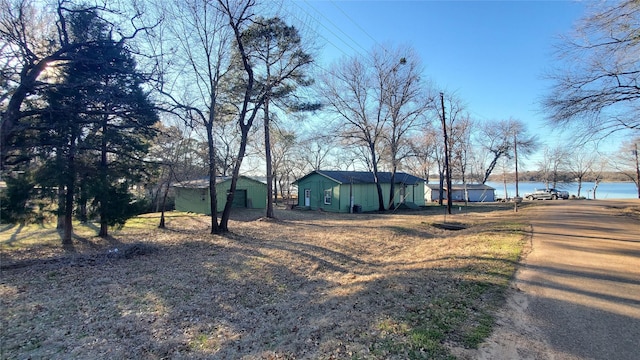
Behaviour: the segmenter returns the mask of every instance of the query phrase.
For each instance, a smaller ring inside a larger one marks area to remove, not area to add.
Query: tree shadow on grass
[[[507,273],[488,274],[484,264],[501,260],[485,256],[470,256],[465,259],[450,257],[430,259],[439,266],[419,265],[419,259],[410,265],[364,261],[349,253],[315,244],[294,241],[212,236],[201,241],[188,241],[172,246],[158,246],[151,251],[78,263],[51,263],[28,272],[31,279],[10,305],[22,304],[12,308],[7,329],[7,354],[36,357],[55,351],[62,358],[74,354],[84,358],[99,357],[225,359],[232,358],[260,359],[265,358],[416,358],[445,359],[451,357],[450,346],[473,347],[492,330],[492,314],[502,303]],[[12,269],[6,278],[6,285],[20,287],[27,269]]]
[[[135,250],[128,256],[103,254],[98,257],[36,264],[3,270],[2,317],[5,321],[7,357],[46,357],[54,352],[58,357],[119,358],[261,359],[266,358],[419,358],[446,359],[451,357],[450,347],[475,347],[491,330],[494,310],[503,304],[504,291],[517,262],[483,253],[461,256],[456,253],[437,254],[412,253],[403,261],[388,258],[384,252],[377,257],[363,257],[354,248],[361,247],[366,254],[371,239],[357,239],[357,228],[347,241],[361,241],[349,247],[321,243],[296,235],[291,238],[272,234],[279,229],[266,226],[250,236],[231,234],[225,237],[199,233],[197,241],[184,232],[185,238],[170,245],[157,245],[155,251]],[[381,227],[380,232],[421,237],[421,232],[409,232],[403,227]],[[595,276],[590,271],[572,270],[570,276]],[[617,281],[609,274],[604,280]]]
[[[6,245],[10,246],[16,242],[17,240],[18,242],[18,237],[21,232],[25,226],[24,223],[20,223],[19,225],[15,224],[10,224],[2,229],[0,232],[3,232],[8,231],[14,228],[15,228],[8,240],[2,242]]]
[[[216,359],[239,358],[341,358],[364,357],[377,359],[396,358],[446,358],[450,355],[446,343],[473,344],[490,322],[487,304],[498,299],[507,275],[488,273],[484,265],[496,259],[452,256],[429,257],[418,254],[405,261],[391,261],[383,254],[378,257],[362,257],[356,248],[361,245],[364,254],[368,252],[369,239],[360,239],[361,244],[346,248],[299,237],[292,238],[272,236],[277,229],[266,226],[254,236],[231,234],[225,237],[199,233],[199,241],[188,236],[172,245],[157,245],[156,251],[136,253],[129,257],[104,253],[64,258],[6,269],[6,287],[18,289],[14,296],[3,301],[12,312],[8,319],[8,356],[42,357],[55,352],[61,358],[72,356],[88,358],[189,358]],[[403,235],[404,229],[380,227],[380,231]],[[422,232],[410,233],[418,238]]]

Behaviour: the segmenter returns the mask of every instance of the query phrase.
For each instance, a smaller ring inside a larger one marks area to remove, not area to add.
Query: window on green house
[[[327,205],[331,205],[332,199],[332,190],[330,189],[324,191],[324,204]]]

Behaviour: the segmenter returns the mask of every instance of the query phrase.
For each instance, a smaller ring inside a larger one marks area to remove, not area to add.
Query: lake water
[[[596,199],[638,199],[638,190],[633,182],[602,182],[598,184],[596,192]],[[522,198],[528,193],[535,191],[535,189],[545,189],[544,183],[530,182],[519,182],[519,194]],[[583,182],[580,194],[583,197],[593,199],[594,182]],[[557,183],[557,189],[568,191],[570,195],[577,195],[578,183]],[[486,184],[495,188],[495,193],[498,198],[504,197],[504,183],[500,182],[487,182]],[[507,194],[509,198],[515,196],[515,183],[507,183]]]

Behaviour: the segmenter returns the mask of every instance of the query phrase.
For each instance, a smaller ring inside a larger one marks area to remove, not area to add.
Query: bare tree
[[[371,169],[377,189],[379,207],[379,211],[385,211],[385,206],[381,186],[378,179],[378,169],[380,161],[380,146],[384,139],[386,128],[386,119],[384,115],[384,104],[369,67],[359,57],[352,57],[333,64],[329,70],[323,77],[322,91],[328,111],[334,114],[342,121],[338,127],[337,133],[350,145],[358,147],[364,150],[366,160]]]
[[[616,170],[628,177],[635,184],[638,191],[638,197],[640,200],[640,152],[639,154],[640,146],[640,137],[623,142],[621,145],[618,155],[612,162]]]
[[[596,160],[596,156],[594,152],[586,150],[580,151],[574,151],[568,154],[567,159],[566,168],[571,176],[578,184],[577,193],[577,197],[581,197],[582,182],[583,184],[584,179],[592,170],[593,165]]]
[[[430,181],[434,165],[437,165],[439,159],[437,155],[437,150],[440,143],[439,140],[440,139],[439,134],[434,127],[432,123],[428,122],[422,126],[421,131],[413,136],[410,142],[412,150],[412,156],[407,159],[406,167],[413,173],[417,174],[428,182]]]
[[[553,188],[557,188],[557,184],[562,180],[559,177],[561,169],[566,166],[567,159],[568,149],[561,145],[553,147],[550,153],[551,169],[551,182]]]
[[[467,184],[467,174],[472,151],[472,144],[471,139],[472,129],[474,126],[474,121],[470,118],[468,114],[464,114],[450,129],[450,151],[451,155],[452,175],[455,175],[463,184]]]
[[[231,42],[233,33],[229,29],[226,16],[218,8],[214,2],[190,0],[175,0],[168,2],[160,2],[158,11],[167,15],[171,20],[164,23],[165,27],[158,30],[160,39],[155,45],[158,61],[158,66],[163,67],[163,75],[157,89],[168,99],[165,106],[171,111],[182,116],[189,125],[205,127],[208,155],[210,208],[211,216],[211,233],[219,233],[216,186],[217,169],[216,152],[217,123],[224,123],[223,94],[222,85],[231,65],[230,54]]]
[[[431,101],[425,85],[421,78],[421,67],[419,58],[410,47],[376,47],[370,54],[370,65],[359,57],[344,59],[333,65],[323,78],[323,95],[329,111],[340,119],[337,132],[346,141],[346,145],[360,148],[362,156],[358,156],[372,172],[377,188],[379,204],[378,211],[385,211],[386,206],[377,174],[386,163],[391,173],[391,186],[388,206],[392,208],[394,201],[394,182],[395,174],[403,159],[411,154],[409,139],[423,117]]]
[[[443,163],[442,172],[444,175],[444,180],[441,176],[440,187],[440,198],[442,198],[442,192],[446,181],[447,212],[451,214],[452,190],[452,166],[451,162],[452,156],[452,149],[457,145],[456,142],[463,139],[452,136],[454,128],[464,119],[468,119],[468,115],[465,111],[466,107],[460,98],[455,94],[445,94],[441,91],[440,96],[440,101],[437,101],[434,110],[435,114],[434,118],[438,118],[441,125],[441,130],[443,133],[443,148],[442,155]]]
[[[484,171],[483,184],[488,180],[495,168],[501,158],[513,159],[514,154],[514,142],[516,138],[518,142],[517,146],[520,157],[525,157],[533,153],[538,148],[539,144],[537,137],[528,135],[526,126],[522,121],[511,118],[510,119],[484,123],[480,131],[480,146],[486,150],[490,154],[488,163]]]
[[[539,162],[540,171],[547,189],[552,188],[556,188],[559,181],[559,174],[561,169],[566,162],[567,150],[561,146],[555,146],[554,148],[546,147],[543,154],[543,158]]]
[[[302,165],[301,173],[324,169],[331,165],[332,154],[338,145],[334,136],[328,136],[321,134],[304,137],[299,143],[299,150],[300,161]]]
[[[594,179],[594,186],[592,190],[593,192],[593,200],[597,199],[597,189],[603,177],[603,174],[610,169],[608,159],[600,159],[593,165],[591,173]]]
[[[296,133],[290,130],[286,130],[281,127],[277,127],[273,135],[271,144],[272,146],[272,165],[274,179],[273,186],[273,191],[274,195],[278,193],[277,189],[279,188],[281,197],[285,198],[285,188],[288,190],[295,172],[295,166],[292,158],[297,145]]]
[[[299,166],[294,155],[299,152],[298,135],[295,130],[286,128],[285,126],[286,122],[282,121],[273,121],[277,119],[272,118],[272,124],[269,128],[271,133],[270,137],[270,148],[271,155],[270,157],[273,180],[270,189],[275,197],[280,189],[280,195],[284,195],[284,189],[290,185],[289,179],[299,174],[302,175],[298,170]],[[256,149],[257,153],[264,158],[266,150],[264,144],[260,144]],[[256,138],[260,137],[264,139],[264,134],[259,131],[260,134],[256,134]],[[272,197],[272,199],[277,205],[277,198]],[[265,131],[264,127],[257,130]]]
[[[605,136],[620,130],[640,129],[640,117],[638,117],[640,94],[640,60],[637,55],[640,51],[640,44],[637,40],[640,35],[640,30],[637,25],[640,21],[640,3],[634,0],[625,0],[620,2],[598,2],[591,12],[580,22],[572,36],[567,37],[559,44],[558,57],[564,67],[554,71],[550,76],[554,83],[552,90],[542,103],[549,114],[549,120],[554,124],[573,125],[587,137],[598,135]]]
[[[219,176],[226,177],[230,176],[236,161],[237,150],[239,147],[241,135],[233,118],[227,115],[222,115],[216,122],[213,130],[214,138],[217,173]]]
[[[170,188],[173,183],[201,177],[208,173],[208,164],[206,160],[208,156],[204,156],[199,159],[198,153],[202,144],[189,136],[192,129],[188,128],[184,129],[184,124],[181,124],[176,121],[176,125],[167,126],[162,123],[155,124],[159,134],[149,152],[149,160],[155,163],[157,170],[153,179],[157,182],[154,199],[156,212],[161,212],[159,228],[165,228],[165,217],[166,203]],[[170,121],[165,118],[164,121]]]
[[[421,76],[423,71],[419,57],[411,47],[377,47],[372,53],[374,72],[374,78],[382,100],[384,111],[383,115],[386,119],[386,130],[383,134],[385,146],[388,153],[388,161],[390,165],[390,191],[388,208],[393,208],[395,200],[395,175],[403,160],[411,154],[409,139],[411,135],[422,121],[428,108],[433,106],[433,99]]]

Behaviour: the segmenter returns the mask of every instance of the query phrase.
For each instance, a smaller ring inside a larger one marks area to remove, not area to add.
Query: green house
[[[173,185],[175,192],[175,207],[177,211],[191,212],[210,215],[209,178],[200,179],[181,182]],[[240,176],[238,179],[233,204],[233,208],[243,208],[266,209],[267,187],[265,183],[245,176]],[[218,177],[216,184],[217,210],[222,211],[225,205],[227,194],[230,188],[231,182],[231,177]]]
[[[354,212],[365,211],[375,211],[379,209],[378,195],[372,172],[328,171],[317,170],[308,174],[294,182],[298,187],[298,206],[315,210],[319,209],[331,212],[350,212],[353,204]],[[412,208],[425,205],[424,194],[424,186],[425,180],[409,174],[399,172],[395,174],[394,199],[395,207],[403,205]],[[388,207],[391,177],[391,172],[379,172],[378,177],[382,189],[385,206]]]

